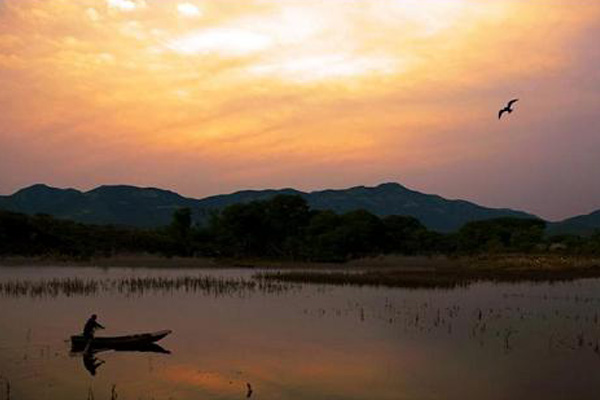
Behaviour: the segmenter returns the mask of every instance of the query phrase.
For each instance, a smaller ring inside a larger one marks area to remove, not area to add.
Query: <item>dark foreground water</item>
[[[0,399],[191,399],[296,399],[598,399],[600,388],[600,280],[549,285],[481,284],[458,290],[416,290],[309,286],[262,286],[253,281],[249,271],[86,269],[54,268],[1,268],[0,279]],[[80,331],[87,317],[94,311],[107,329],[99,335],[111,335],[172,329],[174,333],[158,343],[171,354],[109,351],[95,354],[94,364],[102,363],[92,376],[81,354],[71,354],[67,338]]]

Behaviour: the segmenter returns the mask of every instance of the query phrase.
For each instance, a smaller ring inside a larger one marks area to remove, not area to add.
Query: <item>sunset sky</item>
[[[474,201],[484,205],[523,209],[552,220],[600,209],[600,0],[186,0],[0,0],[0,195],[38,182],[87,190],[102,184],[126,184],[167,188],[195,198],[245,189],[292,187],[305,190],[345,187],[395,181],[420,191]],[[512,97],[521,98],[514,113],[501,122],[496,112]]]

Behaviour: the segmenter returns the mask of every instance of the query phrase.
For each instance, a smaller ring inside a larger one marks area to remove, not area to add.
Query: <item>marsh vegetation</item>
[[[158,276],[107,278],[92,278],[88,279],[76,278],[59,278],[36,280],[8,280],[0,283],[0,296],[13,297],[28,297],[37,298],[65,296],[67,297],[82,296],[112,295],[116,294],[128,296],[141,296],[151,294],[172,294],[177,292],[194,293],[215,296],[241,296],[253,293],[261,293],[265,294],[282,292],[293,289],[295,285],[288,283],[284,283],[258,277],[254,279],[214,277],[209,275],[188,276],[171,277]]]
[[[439,262],[432,260],[428,263],[420,262],[417,266],[403,265],[377,267],[377,262],[363,269],[328,270],[324,271],[313,268],[272,272],[265,272],[255,275],[260,279],[280,282],[309,283],[335,285],[376,286],[407,288],[444,288],[448,289],[467,286],[481,281],[500,282],[556,282],[595,278],[600,277],[600,259],[589,257],[580,258],[557,256],[539,256],[503,255],[490,257],[466,257],[450,259]]]

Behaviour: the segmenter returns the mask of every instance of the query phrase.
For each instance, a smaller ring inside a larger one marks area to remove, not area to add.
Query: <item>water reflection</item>
[[[90,374],[90,375],[95,376],[97,371],[98,367],[105,363],[105,361],[97,358],[94,351],[87,351],[82,354],[83,364],[85,368]]]
[[[269,292],[239,284],[239,290],[193,290],[194,285],[181,283],[203,276],[226,282],[252,281],[252,272],[89,270],[0,271],[0,284],[13,282],[5,287],[38,288],[57,280],[56,289],[73,279],[97,287],[87,296],[85,291],[30,289],[3,292],[0,302],[0,397],[9,380],[12,398],[23,400],[92,398],[109,400],[117,390],[119,399],[191,400],[200,398],[239,399],[247,397],[287,400],[395,400],[402,398],[501,400],[509,398],[596,399],[600,370],[600,310],[600,279],[551,285],[479,284],[456,290],[412,290],[301,285],[288,290]],[[87,315],[97,311],[108,328],[122,326],[137,332],[158,324],[178,332],[163,340],[166,347],[174,352],[166,358],[164,348],[110,349],[68,357],[69,349],[64,343],[65,331],[79,331],[82,315]],[[130,282],[144,282],[142,290]]]
[[[97,354],[111,351],[120,352],[145,353],[170,354],[172,352],[155,343],[150,344],[138,345],[122,345],[113,347],[85,349],[83,350],[79,347],[74,346],[71,351],[71,356],[81,356],[83,361],[84,368],[88,371],[91,376],[95,376],[98,368],[102,365],[106,363],[106,361],[97,357]]]

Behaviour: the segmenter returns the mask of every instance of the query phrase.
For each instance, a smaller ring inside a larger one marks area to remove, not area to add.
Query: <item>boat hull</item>
[[[113,337],[94,337],[89,346],[95,349],[110,349],[131,348],[147,346],[160,340],[168,335],[173,331],[167,330],[155,332]],[[88,340],[81,335],[71,336],[71,343],[73,351],[83,351],[88,345]]]

